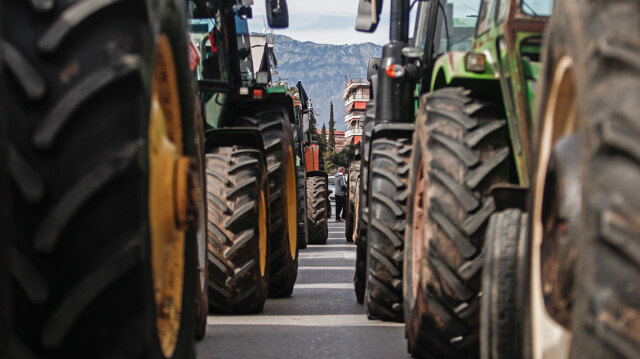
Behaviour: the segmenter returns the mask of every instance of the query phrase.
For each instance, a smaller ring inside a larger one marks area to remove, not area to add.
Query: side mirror
[[[369,61],[368,65],[367,74],[367,78],[370,82],[372,78],[372,76],[379,74],[378,73],[378,71],[380,67],[381,62],[381,58],[371,58]]]
[[[271,28],[287,28],[289,24],[288,9],[287,5],[286,0],[266,0],[266,5],[267,19],[268,23]]]
[[[382,0],[359,0],[358,9],[358,13],[356,21],[356,30],[363,32],[374,32],[377,27],[379,22],[379,18],[382,8]]]

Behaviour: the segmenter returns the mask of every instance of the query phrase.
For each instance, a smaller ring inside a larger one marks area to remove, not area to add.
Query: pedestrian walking
[[[345,174],[345,167],[339,167],[338,172],[335,177],[335,192],[336,214],[336,221],[340,221],[345,219],[346,194],[347,188],[347,182]]]

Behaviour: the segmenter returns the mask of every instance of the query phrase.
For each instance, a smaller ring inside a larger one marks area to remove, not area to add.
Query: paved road
[[[283,299],[268,299],[262,314],[249,316],[209,316],[206,338],[197,345],[197,359],[229,358],[236,359],[249,358],[253,359],[270,358],[365,358],[370,359],[407,358],[403,324],[369,321],[364,314],[363,307],[356,302],[352,283],[355,259],[355,246],[345,241],[344,222],[335,223],[332,219],[329,224],[329,239],[327,245],[311,245],[306,249],[300,251],[298,279],[292,297]]]

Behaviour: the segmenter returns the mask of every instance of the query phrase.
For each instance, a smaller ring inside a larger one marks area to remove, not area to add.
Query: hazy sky
[[[355,25],[357,12],[358,0],[287,0],[290,20],[288,29],[280,30],[274,30],[274,33],[286,35],[298,40],[330,44],[348,44],[370,42],[382,45],[388,42],[389,22],[388,10],[390,2],[385,0],[382,21],[374,34],[355,31]],[[262,32],[264,28],[265,0],[254,0],[253,13],[253,19],[249,19],[250,31],[255,32]]]

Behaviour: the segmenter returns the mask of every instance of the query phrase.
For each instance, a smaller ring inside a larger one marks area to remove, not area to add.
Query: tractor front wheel
[[[498,119],[504,116],[500,107],[486,100],[476,100],[470,91],[459,88],[448,88],[435,91],[422,97],[416,122],[413,154],[409,222],[406,246],[411,249],[405,271],[406,334],[410,352],[417,356],[447,358],[472,356],[479,351],[478,331],[480,322],[478,314],[481,289],[481,275],[484,258],[483,246],[486,223],[496,207],[493,198],[488,194],[492,184],[509,182],[509,151],[506,121]]]

